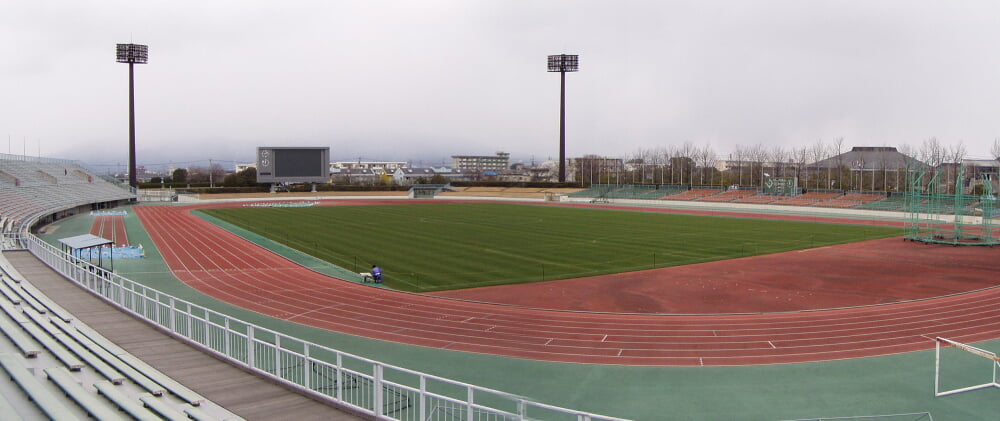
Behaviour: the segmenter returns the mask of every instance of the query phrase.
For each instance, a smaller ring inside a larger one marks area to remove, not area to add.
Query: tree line
[[[841,137],[832,141],[820,140],[811,145],[795,148],[759,144],[746,146],[738,145],[728,154],[720,155],[708,144],[700,146],[688,142],[675,146],[664,146],[637,150],[623,158],[607,158],[589,154],[574,161],[577,181],[585,186],[593,184],[634,185],[648,184],[702,186],[730,186],[761,187],[766,177],[795,177],[800,188],[816,190],[906,191],[907,176],[917,171],[928,172],[943,184],[955,184],[961,170],[960,165],[967,157],[967,150],[963,142],[947,145],[932,136],[916,146],[905,144],[895,148],[898,152],[911,158],[902,168],[891,164],[892,155],[887,151],[875,152],[876,161],[859,168],[843,160],[843,154],[850,150]],[[991,156],[1000,162],[1000,139],[996,139],[991,149]],[[815,166],[816,163],[832,159],[833,165]],[[725,160],[725,166],[716,165]]]

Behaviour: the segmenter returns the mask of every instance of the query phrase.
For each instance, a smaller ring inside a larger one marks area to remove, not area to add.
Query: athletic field
[[[228,208],[203,210],[205,213],[350,270],[363,273],[376,263],[384,269],[386,283],[396,289],[421,292],[582,277],[752,256],[902,235],[899,228],[758,219],[700,216],[630,211],[501,203],[428,203],[390,206],[328,206],[293,208]]]

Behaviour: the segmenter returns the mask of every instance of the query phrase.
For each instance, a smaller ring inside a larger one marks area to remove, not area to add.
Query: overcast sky
[[[420,160],[427,164],[449,163],[451,155],[490,155],[499,150],[510,152],[515,160],[558,158],[559,74],[546,72],[546,55],[563,53],[580,55],[580,72],[567,74],[567,155],[627,156],[639,150],[683,144],[710,145],[723,159],[736,145],[795,148],[843,137],[845,146],[914,146],[933,136],[946,145],[964,144],[970,157],[986,157],[1000,132],[1000,3],[996,1],[848,0],[728,1],[354,0],[209,1],[7,0],[0,10],[0,132],[8,141],[0,151],[99,162],[126,162],[128,135],[128,65],[115,62],[115,43],[148,44],[149,64],[135,66],[138,160],[141,165],[207,160],[252,162],[256,146],[330,146],[333,160]]]

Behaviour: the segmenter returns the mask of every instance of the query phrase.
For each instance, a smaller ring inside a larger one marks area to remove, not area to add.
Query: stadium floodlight
[[[566,178],[565,173],[565,80],[565,72],[578,72],[578,55],[571,55],[562,54],[558,55],[548,55],[548,72],[560,72],[561,80],[560,107],[560,129],[559,182],[565,182]]]
[[[129,185],[133,188],[138,188],[137,177],[137,171],[135,151],[135,124],[134,89],[134,64],[146,64],[148,59],[148,46],[137,44],[117,44],[116,57],[116,62],[129,64],[129,170]]]

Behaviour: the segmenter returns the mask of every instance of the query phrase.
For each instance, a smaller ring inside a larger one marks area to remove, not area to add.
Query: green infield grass
[[[208,214],[354,272],[366,271],[375,263],[383,269],[386,285],[402,290],[421,292],[571,278],[680,265],[811,248],[902,235],[900,228],[740,218],[697,216],[662,213],[500,203],[423,203],[410,205],[372,206],[325,206],[294,208],[232,208],[203,210]]]

